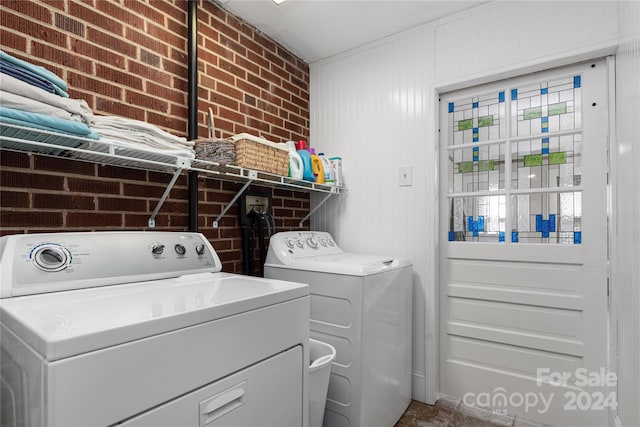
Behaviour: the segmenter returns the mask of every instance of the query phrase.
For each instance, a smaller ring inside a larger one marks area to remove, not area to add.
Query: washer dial
[[[71,261],[72,257],[69,251],[60,245],[55,243],[47,243],[36,246],[32,251],[30,255],[31,259],[38,268],[44,271],[51,272],[61,271],[67,268]]]

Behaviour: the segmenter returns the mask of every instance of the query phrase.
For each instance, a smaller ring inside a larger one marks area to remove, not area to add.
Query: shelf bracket
[[[308,219],[335,193],[331,192],[326,195],[308,214],[299,222],[299,228],[303,228],[303,223]]]
[[[257,177],[257,172],[249,169],[249,179],[243,186],[236,194],[229,203],[212,223],[212,228],[219,228],[219,223],[222,218],[230,208],[236,201],[241,195]]]
[[[150,219],[149,217],[148,224],[149,228],[155,228],[155,219],[161,207],[165,201],[176,182],[183,169],[181,168],[177,168],[171,180],[160,199],[156,207],[152,213]]]

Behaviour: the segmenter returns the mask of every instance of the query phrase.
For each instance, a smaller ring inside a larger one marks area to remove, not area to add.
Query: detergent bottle
[[[288,176],[294,179],[301,180],[303,179],[303,162],[301,156],[297,153],[295,144],[293,141],[289,141],[285,144],[289,150],[289,169]]]
[[[324,171],[324,176],[325,184],[330,185],[334,185],[334,171],[330,161],[329,160],[325,155],[324,153],[318,153],[318,156],[322,162],[323,167]]]
[[[313,172],[311,160],[311,155],[307,149],[307,145],[305,140],[299,140],[296,145],[297,151],[302,160],[303,170],[303,180],[314,182],[315,178]]]
[[[315,152],[315,149],[309,148],[309,152],[311,156],[312,167],[314,176],[314,181],[319,184],[325,184],[325,179],[324,170],[322,162],[319,157]]]

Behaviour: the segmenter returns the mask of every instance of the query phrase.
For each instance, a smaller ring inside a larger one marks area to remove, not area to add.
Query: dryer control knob
[[[304,241],[302,240],[296,240],[296,244],[299,248],[303,248],[304,246]]]
[[[203,244],[197,244],[195,248],[197,254],[199,255],[203,255],[205,251],[205,245]]]
[[[153,254],[158,255],[162,254],[164,250],[164,245],[157,243],[155,244],[153,244],[151,251]]]
[[[40,245],[34,249],[30,255],[32,260],[39,269],[49,272],[57,272],[66,269],[71,262],[71,254],[64,248],[60,245],[51,243]]]
[[[289,239],[285,240],[286,246],[291,249],[293,249],[295,245],[295,242],[291,240],[287,240]]]
[[[176,244],[174,247],[175,251],[178,255],[183,255],[186,253],[186,249],[184,245],[180,244]]]
[[[328,242],[329,246],[334,246],[334,243],[332,239],[327,239],[327,244]]]
[[[327,245],[327,240],[323,238],[320,238],[319,241],[322,246],[326,247]]]
[[[311,237],[310,236],[307,240],[308,245],[312,248],[317,248],[318,246],[318,242],[315,238]]]

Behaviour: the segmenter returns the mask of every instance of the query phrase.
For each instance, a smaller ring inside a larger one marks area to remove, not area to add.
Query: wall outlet
[[[408,166],[406,167],[400,167],[399,170],[399,186],[411,186],[412,184],[412,167]]]

